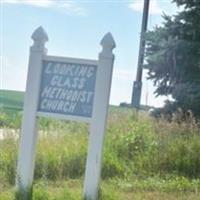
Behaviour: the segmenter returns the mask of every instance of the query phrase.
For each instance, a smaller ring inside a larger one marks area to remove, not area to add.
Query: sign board
[[[32,186],[34,172],[35,154],[37,139],[37,117],[39,116],[90,122],[90,127],[89,142],[84,185],[84,190],[83,199],[96,200],[98,197],[99,183],[101,172],[102,152],[107,115],[111,84],[114,58],[112,51],[115,47],[115,43],[110,33],[106,34],[101,41],[102,51],[100,52],[98,60],[58,57],[46,55],[47,51],[45,44],[49,38],[41,26],[33,32],[32,38],[34,42],[30,49],[30,53],[26,91],[24,101],[24,109],[22,123],[18,162],[17,169],[16,184],[18,189],[23,191],[25,200],[29,199],[28,194],[31,192],[26,189],[33,187]]]
[[[81,64],[65,62],[47,61],[43,61],[41,81],[39,98],[38,111],[41,112],[47,112],[68,115],[72,115],[84,117],[92,117],[92,112],[94,97],[97,66],[93,65]]]

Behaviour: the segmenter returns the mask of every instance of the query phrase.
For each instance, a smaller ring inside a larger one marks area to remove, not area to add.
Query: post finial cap
[[[105,33],[105,35],[102,39],[100,44],[104,47],[110,48],[111,50],[116,47],[116,45],[112,35],[109,31],[106,35]]]
[[[45,31],[42,26],[41,26],[37,28],[33,33],[31,37],[34,41],[35,42],[44,43],[48,41],[48,36],[46,32]]]

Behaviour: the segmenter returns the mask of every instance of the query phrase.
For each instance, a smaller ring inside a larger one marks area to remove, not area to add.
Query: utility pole
[[[149,8],[150,0],[144,0],[143,16],[142,20],[142,24],[140,40],[139,54],[138,59],[138,65],[136,79],[133,84],[133,88],[132,95],[131,105],[136,108],[139,109],[140,105],[141,94],[142,84],[142,80],[143,64],[144,60],[145,44],[144,33],[146,32],[147,28],[148,18]]]

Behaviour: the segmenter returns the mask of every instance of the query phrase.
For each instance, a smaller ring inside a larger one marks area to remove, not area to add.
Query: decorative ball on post
[[[31,37],[32,38],[34,42],[32,48],[35,50],[44,50],[45,48],[45,43],[49,40],[48,37],[47,33],[45,31],[42,26],[41,26],[37,28],[33,33]]]
[[[115,56],[112,53],[112,51],[116,46],[115,42],[111,33],[109,31],[102,39],[100,43],[102,47],[102,52],[99,54],[102,56],[107,57],[109,58]]]

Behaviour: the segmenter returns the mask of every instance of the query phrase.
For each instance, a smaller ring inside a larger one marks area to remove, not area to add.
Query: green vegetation
[[[10,110],[8,109],[17,110],[22,110],[24,94],[24,92],[15,91],[5,90],[0,90],[0,108],[4,108]]]
[[[21,112],[23,105],[24,92],[5,90],[0,90],[0,126],[3,127],[17,128],[20,126]]]
[[[199,54],[200,46],[200,26],[199,22],[200,14],[200,1],[196,0],[172,0],[179,6],[183,6],[185,9],[175,15],[171,16],[164,15],[163,17],[164,21],[162,26],[156,26],[153,31],[149,31],[146,36],[147,49],[146,50],[146,63],[144,67],[148,70],[148,78],[152,80],[156,87],[155,93],[158,95],[170,95],[175,101],[167,101],[164,108],[156,110],[155,115],[160,116],[160,113],[165,114],[169,116],[180,107],[185,113],[190,109],[195,116],[200,117],[200,66],[199,68],[200,58]]]
[[[138,199],[198,199],[200,188],[200,124],[190,116],[184,121],[180,122],[177,117],[169,123],[163,119],[157,120],[151,118],[145,113],[139,113],[139,117],[131,109],[111,107],[109,113],[109,117],[105,140],[100,198],[106,200]],[[65,199],[74,200],[81,200],[84,174],[87,151],[88,135],[88,125],[74,122],[52,120],[48,119],[40,119],[40,128],[39,139],[37,147],[33,195],[33,200],[61,200]],[[18,139],[9,134],[10,128],[4,127],[5,135],[4,140],[0,140],[0,200],[10,200],[14,199],[14,185],[18,147]]]

